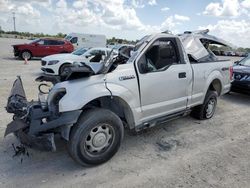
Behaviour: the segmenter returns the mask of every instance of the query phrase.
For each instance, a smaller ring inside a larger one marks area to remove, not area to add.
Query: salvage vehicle
[[[237,61],[235,66],[233,68],[233,81],[231,84],[231,91],[241,93],[250,94],[250,56],[246,57],[240,61]]]
[[[48,93],[44,92],[39,85],[40,92],[38,101],[27,102],[20,76],[14,83],[7,105],[7,112],[14,113],[13,121],[6,127],[5,136],[13,132],[21,142],[30,147],[42,150],[53,151],[57,150],[53,136],[57,134],[67,141],[68,150],[71,156],[75,161],[84,166],[92,166],[106,162],[119,150],[124,134],[124,128],[137,131],[147,128],[190,114],[194,117],[201,120],[212,118],[215,112],[218,97],[230,91],[230,79],[232,75],[231,62],[226,60],[222,61],[214,60],[213,56],[207,49],[207,44],[220,44],[224,45],[223,41],[210,35],[205,31],[199,31],[185,33],[179,36],[163,33],[146,36],[135,45],[134,51],[129,59],[127,55],[120,52],[117,57],[107,56],[103,63],[83,63],[82,66],[70,68],[64,81],[55,84]]]
[[[66,68],[71,65],[75,62],[94,62],[98,63],[103,60],[104,60],[107,55],[111,50],[112,49],[106,48],[92,48],[88,50],[85,49],[87,48],[81,48],[69,54],[57,54],[44,57],[41,61],[41,69],[45,74],[54,75],[60,75],[65,69]],[[115,52],[116,51],[112,52],[115,53]]]
[[[24,59],[26,58],[29,60],[33,57],[42,57],[54,54],[63,53],[71,53],[73,50],[74,49],[72,44],[69,41],[61,39],[51,38],[40,38],[42,39],[37,39],[33,41],[28,44],[21,44],[13,45],[14,52],[14,56],[17,57]]]

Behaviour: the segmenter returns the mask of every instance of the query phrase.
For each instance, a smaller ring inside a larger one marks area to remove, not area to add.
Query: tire
[[[71,64],[67,63],[62,65],[61,66],[59,69],[59,75],[61,76],[63,72],[64,72],[66,68],[70,66],[70,65]]]
[[[216,108],[217,102],[217,92],[209,90],[207,93],[203,104],[196,107],[192,110],[191,115],[193,117],[197,119],[202,120],[209,119],[213,117]]]
[[[83,166],[93,166],[101,164],[107,161],[112,158],[119,148],[124,134],[124,128],[122,122],[118,116],[109,110],[97,108],[86,111],[81,117],[80,117],[78,121],[73,127],[70,134],[70,139],[68,143],[68,150],[70,155],[75,161]]]
[[[29,60],[32,58],[32,55],[30,51],[26,50],[25,50],[21,52],[20,57],[24,60],[26,57],[28,61]]]

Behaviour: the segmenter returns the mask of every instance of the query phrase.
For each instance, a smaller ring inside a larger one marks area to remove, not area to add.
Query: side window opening
[[[49,40],[44,40],[44,45],[50,45],[50,44]]]
[[[50,40],[49,43],[49,45],[60,45],[60,42],[55,40]]]
[[[179,62],[179,60],[176,47],[172,40],[158,40],[156,41],[155,41],[150,49],[146,52],[145,57],[146,62],[147,72],[152,72],[164,70],[171,65],[180,63]]]
[[[105,51],[101,50],[96,50],[94,54],[93,53],[94,57],[90,59],[90,62],[99,62],[104,59],[105,55]]]
[[[73,45],[74,44],[78,42],[78,38],[77,37],[73,37],[70,41]]]
[[[201,61],[198,62],[209,62],[218,61],[218,57],[214,54],[210,48],[210,43],[213,42],[205,39],[200,39],[200,40],[202,44],[206,49],[208,53],[208,56],[205,57],[199,60]]]
[[[41,40],[37,42],[39,45],[44,45],[45,44],[44,41],[45,40]]]
[[[64,45],[64,41],[62,41],[58,40],[57,42],[56,40],[54,45]]]

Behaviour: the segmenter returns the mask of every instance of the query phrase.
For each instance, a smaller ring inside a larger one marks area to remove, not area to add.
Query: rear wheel
[[[209,90],[207,93],[203,104],[196,107],[195,107],[191,113],[191,117],[192,116],[197,119],[203,120],[205,119],[209,119],[213,117],[216,108],[217,102],[217,92]]]
[[[25,59],[30,60],[32,56],[31,52],[26,50],[24,51],[22,51],[20,55],[20,57],[24,60]]]
[[[70,154],[75,161],[84,166],[90,166],[97,165],[103,163],[107,161],[117,152],[119,148],[124,134],[124,130],[122,122],[118,116],[112,112],[108,110],[104,109],[94,109],[88,111],[84,114],[80,118],[77,123],[73,128],[70,135],[70,140],[68,143],[68,149]]]

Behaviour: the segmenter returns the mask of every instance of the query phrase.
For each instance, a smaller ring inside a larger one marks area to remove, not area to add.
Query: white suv
[[[83,62],[87,63],[89,62],[93,62],[97,63],[105,59],[105,58],[111,50],[112,49],[106,48],[92,48],[88,50],[85,48],[81,48],[69,54],[57,54],[44,57],[41,62],[41,69],[45,74],[54,75],[59,75],[63,72],[66,67],[70,65],[74,62]]]

